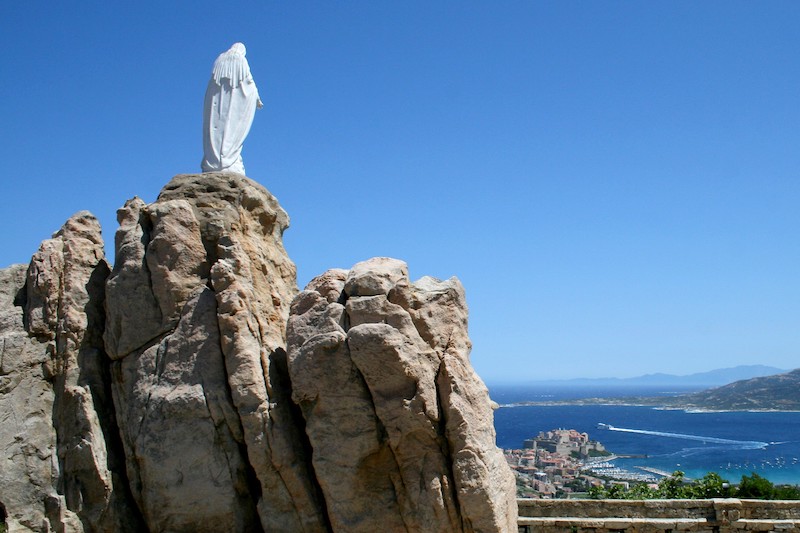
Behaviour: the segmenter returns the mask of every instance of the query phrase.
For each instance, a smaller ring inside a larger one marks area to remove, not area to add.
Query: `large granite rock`
[[[281,244],[289,219],[270,192],[242,175],[226,173],[175,176],[151,205],[135,197],[118,210],[115,269],[108,270],[98,223],[89,212],[75,214],[53,238],[43,242],[27,269],[19,265],[0,272],[0,510],[11,531],[194,531],[358,532],[363,531],[514,531],[516,519],[513,477],[495,443],[488,392],[470,366],[465,293],[457,279],[409,281],[405,263],[378,257],[345,270],[328,270],[298,295],[295,268]]]
[[[332,529],[339,531],[513,531],[516,527],[515,481],[496,445],[488,391],[469,365],[470,342],[467,333],[467,311],[463,288],[455,277],[443,282],[429,277],[410,284],[405,263],[393,259],[377,258],[355,265],[350,271],[332,270],[315,279],[294,300],[288,325],[289,367],[295,401],[301,406],[313,452],[312,462],[324,496]]]
[[[116,266],[108,281],[106,346],[113,362],[114,397],[134,496],[151,530],[234,531],[325,531],[324,514],[305,452],[307,446],[291,402],[285,360],[285,327],[290,303],[297,291],[295,267],[284,251],[281,238],[289,219],[272,195],[256,183],[238,174],[177,175],[150,206],[134,198],[119,213]]]

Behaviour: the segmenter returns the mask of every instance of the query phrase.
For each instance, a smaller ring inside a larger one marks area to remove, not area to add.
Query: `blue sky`
[[[293,220],[284,242],[297,266],[300,286],[330,267],[345,267],[375,255],[406,259],[413,278],[458,276],[467,289],[474,365],[487,383],[566,377],[633,376],[651,372],[689,373],[755,362],[794,369],[800,349],[800,182],[800,2],[465,2],[206,2],[0,3],[0,40],[4,53],[0,91],[3,113],[0,267],[23,261],[73,213],[86,208],[99,217],[111,253],[117,208],[135,194],[150,203],[173,174],[199,171],[203,94],[214,58],[236,41],[242,41],[266,107],[258,112],[242,155],[249,175],[276,195]]]

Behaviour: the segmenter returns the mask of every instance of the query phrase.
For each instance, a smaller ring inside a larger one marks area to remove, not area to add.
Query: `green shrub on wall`
[[[693,482],[687,482],[684,473],[680,471],[676,471],[670,476],[661,479],[656,488],[640,483],[626,488],[619,484],[614,484],[604,487],[593,487],[589,492],[589,497],[595,499],[629,499],[633,500],[650,499],[700,499],[733,497],[743,499],[784,500],[800,500],[800,486],[782,485],[776,486],[771,482],[755,473],[742,476],[739,486],[732,486],[717,474],[712,472],[708,473],[702,478]]]

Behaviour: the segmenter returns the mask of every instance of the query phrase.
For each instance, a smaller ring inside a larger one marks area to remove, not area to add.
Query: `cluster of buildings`
[[[564,498],[575,492],[586,492],[592,485],[603,485],[603,480],[593,476],[586,470],[587,463],[607,458],[611,455],[599,442],[590,440],[588,433],[580,433],[573,429],[555,429],[539,433],[537,437],[525,440],[522,449],[504,451],[507,462],[515,472],[519,497],[534,498]]]

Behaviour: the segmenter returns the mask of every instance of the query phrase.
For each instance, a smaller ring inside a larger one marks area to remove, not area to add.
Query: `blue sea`
[[[624,455],[646,455],[646,458],[615,459],[616,466],[632,470],[638,465],[670,472],[681,469],[689,478],[698,478],[711,471],[736,484],[743,474],[757,473],[775,483],[800,484],[800,412],[700,412],[628,406],[508,406],[517,402],[555,400],[592,397],[648,396],[672,394],[692,390],[626,389],[580,389],[508,386],[489,387],[492,399],[504,406],[494,412],[498,446],[502,448],[521,448],[524,440],[536,436],[539,432],[557,428],[572,429],[588,433],[591,439],[599,441],[612,453]],[[608,425],[612,429],[598,429],[600,423]]]

